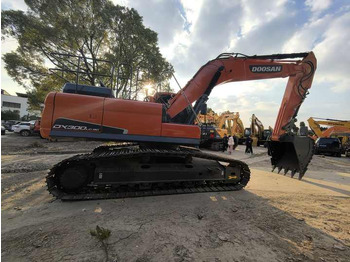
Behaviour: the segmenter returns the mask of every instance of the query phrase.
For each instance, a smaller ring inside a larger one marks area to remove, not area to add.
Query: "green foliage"
[[[108,261],[108,246],[107,241],[111,234],[111,231],[102,227],[99,227],[97,224],[96,229],[91,229],[90,231],[90,235],[94,237],[100,242],[102,247],[103,247],[105,254],[105,261]]]
[[[6,110],[2,111],[1,112],[1,119],[6,121],[7,120],[20,120],[20,116],[18,111]]]
[[[162,56],[159,51],[157,33],[144,26],[142,18],[135,9],[114,5],[110,0],[65,0],[61,1],[41,0],[24,0],[30,10],[26,12],[11,10],[2,11],[1,23],[3,38],[11,37],[16,39],[19,45],[16,51],[4,54],[3,58],[7,72],[14,80],[28,90],[31,109],[37,109],[48,92],[61,89],[65,81],[75,82],[76,75],[72,73],[65,73],[58,76],[50,73],[47,68],[77,70],[77,58],[67,58],[53,54],[56,52],[81,56],[80,71],[85,73],[80,75],[79,82],[97,86],[101,82],[108,84],[107,79],[96,74],[109,74],[111,69],[108,64],[96,61],[96,59],[106,59],[117,65],[123,63],[130,65],[119,69],[120,73],[129,79],[118,81],[117,92],[119,97],[136,99],[138,94],[146,82],[161,83],[162,88],[168,88],[167,82],[171,75],[173,68]],[[115,88],[117,74],[114,74],[113,84]]]
[[[111,235],[111,231],[108,229],[106,229],[102,227],[100,227],[97,225],[95,230],[91,229],[90,231],[90,235],[97,238],[99,241],[103,241],[107,240],[110,236]]]

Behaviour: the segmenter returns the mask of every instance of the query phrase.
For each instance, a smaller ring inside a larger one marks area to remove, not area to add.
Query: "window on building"
[[[21,108],[21,104],[20,103],[8,102],[3,101],[3,102],[2,106],[6,107],[17,108]]]

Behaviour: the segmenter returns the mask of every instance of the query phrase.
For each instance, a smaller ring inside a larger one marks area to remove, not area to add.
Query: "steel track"
[[[138,197],[162,195],[183,194],[207,192],[235,191],[243,189],[247,184],[250,178],[250,171],[248,166],[244,162],[226,157],[203,152],[194,148],[188,148],[182,147],[175,149],[139,148],[134,145],[130,146],[115,146],[107,147],[105,146],[96,148],[92,153],[88,154],[77,155],[62,161],[54,166],[47,175],[46,179],[48,190],[52,195],[58,199],[71,201],[78,200],[106,199],[113,198]],[[157,156],[183,157],[189,156],[229,163],[229,165],[240,167],[241,173],[241,177],[240,181],[234,183],[225,181],[217,181],[187,182],[181,181],[173,183],[153,183],[151,188],[143,189],[133,186],[128,186],[112,187],[108,185],[97,185],[91,184],[83,188],[79,192],[69,193],[65,192],[60,188],[57,178],[65,167],[97,160],[108,160],[112,161],[118,158],[131,159],[129,158],[144,156]]]

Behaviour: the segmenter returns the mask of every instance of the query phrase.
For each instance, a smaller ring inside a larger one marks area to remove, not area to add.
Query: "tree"
[[[2,11],[2,33],[4,38],[13,37],[18,41],[19,45],[16,51],[3,55],[6,70],[11,77],[28,90],[30,104],[32,109],[38,109],[48,92],[61,89],[63,84],[68,81],[73,83],[77,78],[77,67],[80,71],[78,79],[80,83],[92,85],[105,85],[112,79],[112,85],[119,97],[135,99],[145,82],[161,83],[165,87],[173,71],[172,67],[159,52],[157,33],[144,26],[142,18],[135,9],[114,5],[110,0],[64,0],[60,1],[44,0],[24,0],[30,10],[26,12],[11,10]],[[116,67],[116,73],[109,80],[112,65],[97,59],[110,60]],[[48,67],[52,67],[56,75],[49,72]],[[70,54],[72,56],[64,56],[56,53]]]
[[[20,118],[20,116],[19,111],[15,110],[16,111],[8,110],[3,110],[5,111],[1,111],[1,119],[6,121],[9,120],[19,120]]]

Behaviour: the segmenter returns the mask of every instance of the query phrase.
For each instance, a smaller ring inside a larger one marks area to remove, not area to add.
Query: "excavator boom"
[[[302,53],[262,56],[239,56],[236,54],[222,54],[202,67],[183,89],[169,101],[169,106],[167,109],[167,114],[170,119],[174,118],[184,110],[187,106],[196,101],[194,110],[198,110],[202,104],[206,102],[214,86],[225,83],[232,82],[264,79],[289,77],[269,145],[273,170],[277,167],[279,172],[284,168],[285,175],[290,169],[292,176],[298,171],[300,180],[306,171],[313,154],[313,141],[306,137],[297,137],[293,132],[298,112],[301,105],[308,94],[308,90],[311,86],[317,63],[313,52],[309,53]],[[288,60],[293,58],[304,58],[300,61]],[[192,121],[192,117],[188,117],[189,123]]]
[[[305,53],[262,56],[237,56],[237,54],[223,54],[204,65],[186,85],[186,86],[171,99],[167,111],[168,116],[172,119],[186,108],[190,104],[196,101],[197,106],[201,102],[201,98],[206,101],[212,90],[217,85],[230,82],[289,77],[284,96],[281,104],[273,133],[272,140],[278,141],[279,137],[287,132],[294,123],[300,106],[308,94],[308,90],[311,86],[316,66],[316,59],[312,51],[309,53]],[[289,58],[297,58],[298,57],[303,58],[303,61],[283,60]]]
[[[239,139],[243,138],[244,134],[244,126],[242,121],[239,116],[239,112],[236,112],[233,119],[233,123],[231,131],[232,135],[234,135],[238,137]]]

